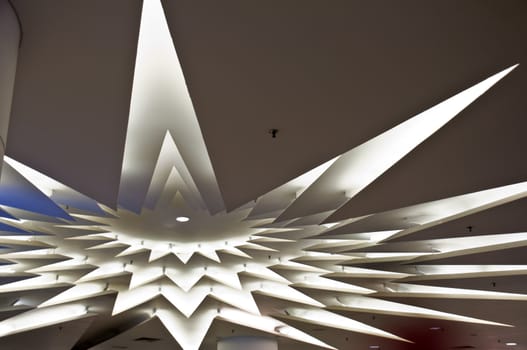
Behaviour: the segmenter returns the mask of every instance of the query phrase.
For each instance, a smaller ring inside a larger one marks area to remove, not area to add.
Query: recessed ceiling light
[[[509,346],[515,346],[518,344],[515,342],[508,342],[504,345]]]
[[[189,217],[183,216],[178,216],[177,218],[176,216],[176,221],[181,222],[187,222],[191,219]]]

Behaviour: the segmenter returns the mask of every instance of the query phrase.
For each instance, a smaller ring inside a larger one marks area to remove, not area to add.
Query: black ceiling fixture
[[[146,342],[150,343],[159,341],[161,340],[160,338],[146,337],[141,337],[134,339],[134,341],[139,342]]]

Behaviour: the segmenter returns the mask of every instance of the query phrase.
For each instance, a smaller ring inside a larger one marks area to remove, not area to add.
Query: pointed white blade
[[[293,288],[286,284],[279,283],[270,281],[255,281],[244,285],[245,288],[252,290],[257,294],[279,299],[318,307],[325,307],[325,305],[299,291]]]
[[[161,321],[166,328],[183,349],[188,350],[198,350],[212,322],[217,314],[217,309],[200,309],[189,318],[182,315],[169,309],[160,309],[156,311],[156,315]]]
[[[490,277],[499,276],[506,276],[523,275],[527,274],[527,265],[409,265],[403,267],[403,270],[412,271],[415,275],[405,278],[405,281],[413,281],[456,278]]]
[[[130,246],[118,254],[117,253],[116,257],[120,257],[138,254],[139,253],[147,252],[148,251],[144,246],[138,245],[132,245]]]
[[[100,282],[91,282],[89,283],[84,283],[78,284],[67,290],[61,293],[39,305],[39,307],[46,307],[48,306],[62,304],[75,301],[79,301],[101,295],[114,292],[108,290],[108,284]]]
[[[162,197],[162,193],[169,182],[172,182],[177,190],[181,192],[186,202],[196,209],[206,209],[204,202],[185,164],[170,132],[167,131],[164,138],[147,194],[144,205],[144,207],[152,209],[157,205],[158,200]]]
[[[194,254],[194,252],[173,252],[173,253],[183,264],[187,264]]]
[[[249,259],[252,259],[252,257],[246,253],[235,247],[229,246],[224,246],[226,247],[222,247],[222,249],[218,250],[220,252],[231,255]]]
[[[153,262],[171,254],[171,251],[168,249],[159,249],[155,248],[150,251],[149,258],[149,262]]]
[[[119,291],[116,298],[112,312],[112,315],[116,315],[120,313],[124,312],[149,301],[160,295],[161,291],[159,286],[155,285],[146,285],[134,289],[128,290]]]
[[[298,197],[338,159],[335,158],[309,171],[281,186],[267,193],[258,199],[254,207],[249,216],[251,218],[258,218],[267,216],[273,218],[277,216],[277,211],[282,211],[285,209]]]
[[[180,288],[176,286],[170,285],[163,285],[161,292],[164,297],[182,313],[185,317],[190,318],[203,302],[210,292],[210,286],[204,285],[199,285],[185,292]]]
[[[310,344],[324,348],[336,350],[337,349],[299,330],[271,317],[255,315],[230,307],[222,307],[217,317],[219,319],[236,324],[262,331],[264,332]]]
[[[34,309],[14,316],[0,322],[0,337],[27,331],[81,318],[91,316],[92,314],[88,312],[88,308],[84,305],[80,303],[75,304],[71,304],[52,306],[44,308]]]
[[[255,314],[260,314],[259,309],[251,293],[245,290],[241,290],[235,289],[225,286],[220,285],[216,285],[211,288],[211,292],[210,295],[216,299],[224,303],[245,311]]]
[[[345,153],[331,165],[313,185],[304,191],[300,197],[279,217],[278,221],[286,220],[337,209],[375,180],[407,154],[448,122],[517,66],[515,65],[504,70],[461,92],[454,96]]]
[[[130,111],[119,194],[119,205],[139,213],[143,204],[155,166],[158,153],[167,130],[172,134],[183,159],[208,209],[213,213],[223,210],[224,206],[211,163],[192,104],[160,1],[156,0],[145,0],[143,4],[131,100]]]
[[[413,205],[406,207],[368,215],[360,219],[323,234],[325,236],[343,239],[365,237],[374,242],[382,242],[408,235],[425,229],[437,225],[517,200],[527,196],[527,182],[513,184],[474,192]],[[378,231],[380,227],[390,227],[394,230]]]
[[[98,280],[115,277],[126,275],[130,274],[126,269],[125,264],[117,262],[110,262],[102,265],[96,269],[83,276],[76,281],[76,283],[95,281]]]
[[[170,267],[166,269],[165,274],[171,281],[181,288],[184,292],[188,292],[190,290],[202,279],[206,272],[204,269],[187,269]]]
[[[241,283],[237,273],[228,268],[221,266],[209,266],[206,272],[206,276],[220,284],[221,284],[237,289],[242,289]]]
[[[197,253],[215,262],[220,263],[221,263],[221,261],[218,255],[215,250],[209,249],[201,249],[197,251],[199,252]]]
[[[340,329],[387,338],[407,342],[411,342],[407,340],[390,333],[368,325],[348,318],[322,309],[308,308],[298,308],[292,307],[285,310],[285,317],[310,323]]]
[[[458,288],[442,287],[402,283],[386,282],[382,291],[375,293],[376,296],[405,297],[436,298],[436,297],[447,298],[465,299],[512,300],[527,301],[527,294],[512,293],[491,291],[468,289]]]
[[[301,272],[296,275],[290,277],[294,283],[293,286],[297,287],[314,289],[321,290],[335,291],[348,293],[359,294],[370,294],[375,292],[375,290],[365,288],[347,283],[342,282],[323,277],[317,274],[307,273]]]
[[[132,276],[130,282],[130,289],[136,288],[140,286],[144,285],[161,278],[165,275],[165,269],[161,266],[151,266],[147,265],[145,266],[130,266],[128,269],[132,272]]]
[[[507,326],[499,323],[448,313],[425,308],[378,299],[361,296],[344,295],[337,298],[333,298],[333,301],[329,300],[325,300],[328,306],[347,310],[363,312],[370,312],[378,314],[385,314],[412,317],[418,317],[463,322],[485,324],[501,326]]]

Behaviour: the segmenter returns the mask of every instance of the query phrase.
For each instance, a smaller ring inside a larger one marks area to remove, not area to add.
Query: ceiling
[[[207,148],[227,207],[233,209],[369,139],[450,96],[513,64],[520,63],[518,68],[332,216],[333,221],[527,180],[526,148],[527,74],[527,2],[517,1],[334,1],[330,4],[319,1],[166,1],[163,5]],[[122,0],[43,0],[11,0],[19,15],[23,30],[6,154],[108,205],[116,206],[130,100],[142,1]],[[469,346],[479,349],[502,349],[510,338],[519,343],[514,349],[527,349],[526,302],[408,299],[403,302],[479,317],[490,309],[496,321],[515,324],[517,328],[508,328],[410,319],[357,313],[353,318],[417,340],[414,345],[332,330],[314,329],[308,330],[345,348],[367,349],[369,345],[380,343],[383,349],[444,349]],[[527,200],[521,200],[420,232],[426,239],[466,233],[470,225],[474,234],[527,231]],[[162,327],[153,320],[130,330],[97,350],[125,347],[132,349],[144,348],[145,343],[133,340],[144,336],[163,339],[147,345],[153,349],[178,348]],[[526,277],[485,278],[445,281],[444,285],[469,288],[495,288],[500,291],[527,292]],[[490,263],[527,264],[523,247],[450,259],[450,263]],[[70,330],[60,349],[68,349],[67,339],[83,337],[85,344],[90,344],[89,319],[65,324],[61,330]],[[214,350],[216,337],[234,334],[246,334],[247,330],[218,322],[210,331],[202,348]],[[53,342],[58,331],[56,326],[34,332],[49,349],[59,349]],[[12,348],[22,347],[34,338],[12,336],[2,340]],[[307,349],[306,345],[292,342],[280,345],[288,349]],[[268,132],[272,127],[279,130],[275,139]],[[441,331],[429,331],[438,325]]]

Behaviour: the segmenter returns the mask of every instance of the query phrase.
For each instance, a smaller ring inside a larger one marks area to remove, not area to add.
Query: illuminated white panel
[[[520,233],[483,235],[427,240],[381,244],[377,247],[384,251],[389,250],[398,251],[402,250],[419,251],[428,252],[422,255],[415,261],[420,261],[440,259],[456,256],[497,250],[523,246],[527,245],[527,233],[521,231]],[[384,254],[395,254],[393,253],[366,253],[373,257],[373,254],[381,255]],[[376,247],[372,246],[370,249],[375,252]]]
[[[92,282],[90,283],[86,283],[78,284],[72,287],[52,298],[43,303],[38,307],[45,307],[53,305],[62,304],[75,301],[79,301],[97,296],[103,295],[107,293],[112,293],[108,289],[108,284],[101,282]]]
[[[38,290],[43,288],[56,287],[60,287],[69,286],[69,283],[73,283],[75,281],[62,274],[46,273],[39,276],[9,283],[0,285],[0,293],[14,292],[18,292],[34,290]]]
[[[195,284],[201,279],[205,276],[206,270],[202,267],[197,267],[185,269],[181,268],[171,267],[165,271],[165,275],[170,279],[178,286],[183,290],[187,292],[192,289]]]
[[[243,267],[243,273],[252,276],[267,280],[285,283],[290,283],[290,281],[279,274],[266,267],[265,265],[252,262],[246,262]]]
[[[292,279],[295,287],[312,288],[312,289],[334,291],[350,293],[359,294],[368,294],[376,291],[369,289],[342,282],[337,281],[327,278],[322,277],[317,275],[309,274],[299,274],[297,277]]]
[[[283,185],[271,191],[259,198],[255,206],[251,212],[250,217],[262,217],[266,214],[270,217],[274,217],[285,209],[310,186],[339,158],[337,157],[329,161],[328,161]]]
[[[496,300],[527,300],[527,294],[508,293],[500,292],[479,290],[455,288],[431,286],[420,285],[405,283],[394,283],[388,282],[384,284],[384,290],[376,293],[375,295],[383,296],[406,297],[420,297],[431,298],[435,297],[448,298],[487,299]]]
[[[187,203],[197,209],[206,209],[204,202],[179,152],[169,131],[167,131],[163,140],[156,166],[149,187],[145,201],[144,207],[152,209],[156,206],[158,201],[166,189],[166,185],[170,183],[174,185],[176,190],[181,192]]]
[[[226,307],[222,307],[217,317],[219,319],[244,326],[248,326],[268,333],[277,335],[325,348],[335,350],[337,349],[305,333],[271,317],[260,316],[251,314],[234,308]]]
[[[404,304],[378,299],[360,296],[341,295],[337,298],[332,298],[332,301],[329,297],[323,301],[328,306],[351,311],[368,312],[401,316],[429,318],[453,321],[475,323],[503,326],[508,326],[503,324],[449,313],[442,312],[430,309]]]
[[[321,303],[301,292],[287,285],[270,281],[258,281],[250,283],[244,284],[244,287],[254,291],[258,294],[288,301],[314,306],[320,307],[324,307],[325,305]]]
[[[165,275],[166,268],[164,268],[161,266],[149,265],[151,266],[144,266],[140,267],[134,266],[127,266],[128,271],[132,272],[132,274],[129,287],[132,289],[146,284],[161,278]]]
[[[332,267],[332,272],[329,276],[336,277],[346,277],[353,276],[358,277],[375,278],[394,279],[407,278],[413,274],[409,273],[402,273],[370,269],[351,266],[340,266],[336,265]]]
[[[148,285],[144,286],[141,286],[133,289],[120,291],[117,295],[114,306],[112,311],[112,315],[116,315],[123,312],[131,309],[153,299],[158,296],[161,292],[161,288],[157,285]]]
[[[217,283],[237,289],[242,289],[241,283],[239,278],[237,274],[228,267],[218,266],[209,266],[207,269],[206,274],[209,278],[216,281]]]
[[[119,204],[134,211],[139,212],[145,198],[155,166],[158,154],[168,129],[176,141],[177,147],[198,189],[210,211],[215,213],[224,209],[223,201],[217,185],[208,154],[194,110],[164,14],[160,0],[146,0],[143,4],[131,100],[130,113],[125,148],[119,196]]]
[[[363,219],[354,222],[347,227],[351,230],[376,230],[379,225],[386,226],[391,226],[395,228],[409,227],[403,230],[397,231],[383,238],[386,240],[397,238],[442,223],[475,213],[514,201],[527,196],[527,182],[514,184],[442,199],[410,206],[370,215]]]
[[[288,318],[294,319],[325,326],[335,328],[382,337],[401,341],[410,342],[410,341],[368,325],[322,309],[308,308],[302,308],[292,307],[286,309],[284,312]]]
[[[210,296],[224,303],[232,306],[244,311],[249,312],[255,314],[260,314],[259,309],[250,291],[236,289],[222,285],[216,285],[211,288]]]
[[[34,309],[12,317],[0,322],[0,336],[4,336],[43,327],[84,317],[89,316],[88,307],[82,304],[69,304],[67,305],[50,306],[46,308]]]
[[[185,317],[190,318],[200,305],[210,293],[211,285],[198,285],[188,291],[184,291],[179,287],[172,285],[163,284],[161,291],[161,294],[185,316]]]
[[[76,282],[87,282],[92,281],[114,277],[116,277],[124,275],[128,275],[130,273],[126,269],[125,264],[118,262],[110,262],[102,265],[96,269],[86,274]]]
[[[412,265],[410,266],[404,266],[405,270],[412,271],[416,275],[405,279],[408,280],[414,281],[421,280],[429,280],[445,278],[467,278],[478,277],[501,276],[507,276],[527,274],[527,265]]]
[[[191,322],[183,315],[168,309],[158,309],[155,314],[183,349],[194,350],[198,350],[199,347],[217,313],[217,309],[202,309],[193,314]]]
[[[88,208],[90,211],[101,212],[95,201],[55,180],[5,155],[4,161],[16,170],[20,174],[46,195],[61,204],[71,205],[78,208]]]
[[[310,187],[280,216],[279,221],[337,209],[367,186],[418,145],[439,129],[516,67],[516,64],[488,78],[468,89],[421,113],[378,136],[345,153]]]

